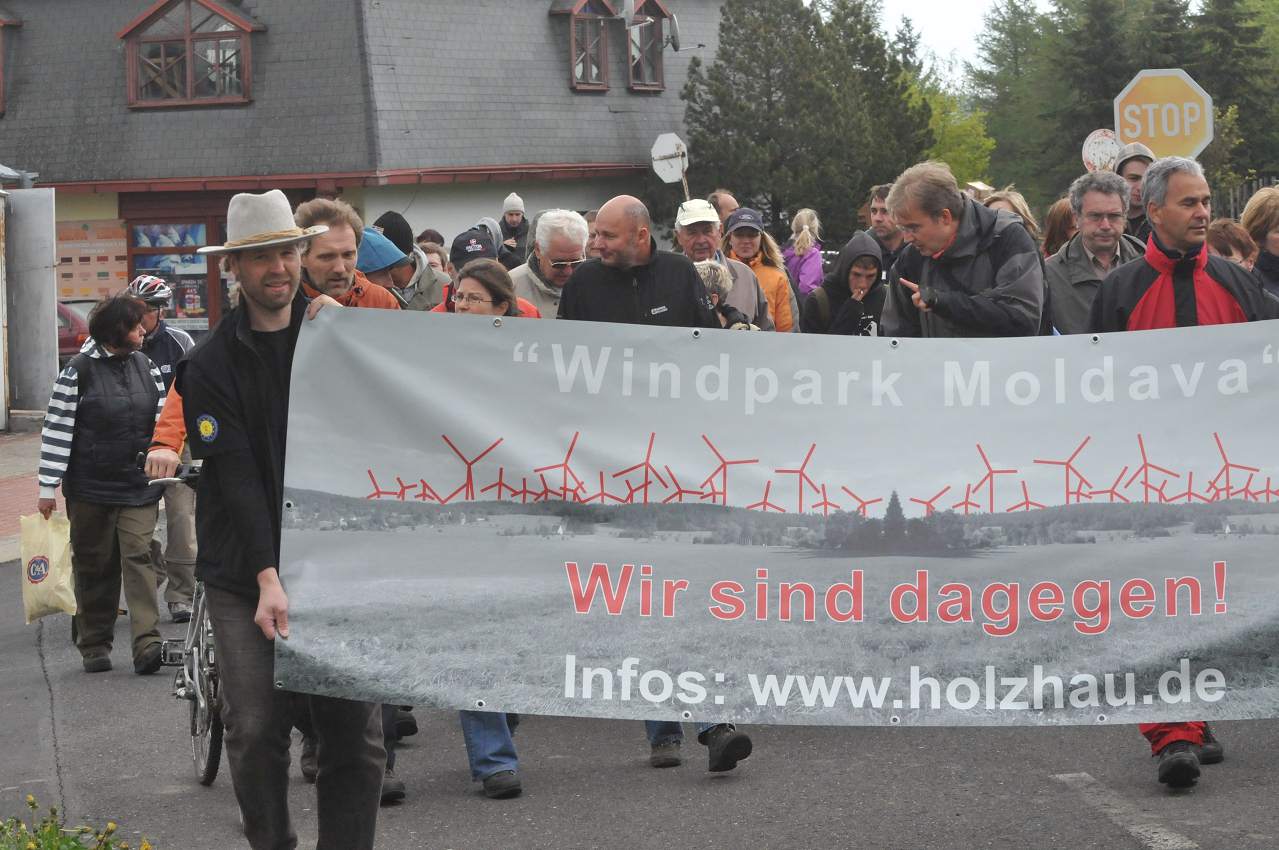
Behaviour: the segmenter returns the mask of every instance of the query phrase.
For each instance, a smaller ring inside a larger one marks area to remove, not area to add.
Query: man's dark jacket
[[[558,318],[563,319],[683,327],[720,328],[720,323],[712,307],[704,286],[692,262],[684,256],[657,250],[655,242],[650,240],[651,259],[646,265],[623,269],[606,266],[598,259],[591,259],[579,267],[565,285],[559,307]]]
[[[891,271],[879,334],[892,337],[987,337],[1030,336],[1040,333],[1047,291],[1039,249],[1015,214],[990,209],[967,197],[953,243],[937,256],[923,256],[913,243],[903,250]],[[936,294],[936,303],[928,313],[919,310],[912,302],[912,292],[899,281],[904,278]]]
[[[821,286],[813,290],[805,300],[802,308],[801,323],[802,332],[840,335],[867,336],[875,335],[883,307],[887,287],[882,281],[882,272],[860,302],[852,298],[848,276],[856,260],[868,256],[877,263],[881,262],[880,245],[869,231],[857,233],[843,246],[832,271],[824,277]]]
[[[1153,233],[1143,257],[1112,270],[1103,281],[1092,306],[1089,322],[1090,332],[1113,332],[1234,323],[1279,318],[1279,301],[1265,294],[1254,278],[1239,266],[1209,253],[1203,246],[1185,254],[1164,247]]]
[[[204,461],[198,491],[197,528],[198,550],[197,577],[211,586],[256,599],[258,595],[257,574],[265,568],[278,567],[288,397],[279,398],[279,385],[255,344],[244,304],[225,316],[179,365],[177,384],[184,401],[184,415],[192,456]],[[300,291],[294,301],[287,331],[289,363],[308,302]]]

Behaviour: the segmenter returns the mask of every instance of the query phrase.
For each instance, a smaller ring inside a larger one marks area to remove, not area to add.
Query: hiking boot
[[[683,761],[681,750],[681,744],[679,740],[672,740],[651,745],[650,765],[655,768],[664,768],[680,766]]]
[[[310,784],[315,783],[318,770],[317,755],[317,738],[303,736],[300,760],[300,768],[304,781]]]
[[[513,735],[516,731],[520,723],[521,719],[519,713],[506,713],[506,719],[508,727],[508,731]]]
[[[1176,741],[1165,747],[1159,754],[1158,781],[1174,788],[1184,788],[1193,785],[1200,775],[1200,761],[1195,746],[1186,741]]]
[[[1224,750],[1222,744],[1215,738],[1208,723],[1204,723],[1203,740],[1199,749],[1198,758],[1201,765],[1208,765],[1220,763],[1224,760]]]
[[[409,737],[418,733],[418,727],[417,722],[413,714],[400,708],[394,709],[394,733],[397,738]]]
[[[492,799],[503,799],[510,798],[520,795],[522,791],[521,783],[514,770],[503,770],[484,778],[482,782],[484,792],[486,796]]]
[[[110,671],[112,668],[112,663],[108,655],[104,654],[85,655],[82,659],[83,670],[87,673],[97,673]]]
[[[403,800],[406,795],[406,787],[404,782],[395,776],[393,769],[387,767],[382,784],[380,801],[381,805],[386,805]]]
[[[156,673],[162,665],[162,645],[159,641],[147,645],[134,659],[133,665],[135,673],[139,675],[150,675]]]
[[[168,604],[168,609],[173,623],[186,623],[190,621],[193,610],[191,604],[182,602],[172,602]]]
[[[739,731],[731,724],[720,724],[714,726],[703,735],[701,740],[708,748],[708,771],[713,772],[723,772],[733,770],[738,762],[748,757],[752,751],[752,742],[747,734]]]

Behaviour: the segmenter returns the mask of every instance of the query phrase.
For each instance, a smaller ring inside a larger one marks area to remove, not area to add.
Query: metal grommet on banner
[[[689,710],[682,711],[682,716],[683,720],[687,721],[692,719],[692,714]]]
[[[700,329],[693,329],[692,334],[694,339],[698,339],[701,337],[701,333]]]
[[[274,687],[278,690],[284,690],[284,683],[278,680],[274,682]]]
[[[890,718],[890,724],[894,725],[898,725],[901,721],[900,717],[896,715],[892,715]]]
[[[1101,336],[1097,334],[1093,334],[1090,339],[1092,344],[1098,344],[1101,340]]]
[[[900,343],[898,339],[892,338],[889,343],[891,348],[895,349],[899,347]]]
[[[486,704],[485,700],[481,699],[477,699],[475,702],[475,706],[477,709],[481,709],[485,708]]]
[[[1098,714],[1097,717],[1097,723],[1105,723],[1108,717],[1104,714]]]
[[[284,503],[284,507],[287,509],[291,509],[295,506],[291,500],[286,500]]]
[[[502,319],[500,317],[493,319],[493,326],[496,328],[500,328],[502,325]]]

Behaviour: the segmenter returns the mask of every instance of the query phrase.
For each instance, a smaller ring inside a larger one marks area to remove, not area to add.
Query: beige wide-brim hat
[[[328,225],[317,225],[303,229],[297,226],[287,197],[279,189],[260,194],[242,193],[234,195],[229,204],[227,218],[227,242],[223,245],[198,248],[199,254],[226,254],[253,248],[290,244],[308,239],[328,231]]]

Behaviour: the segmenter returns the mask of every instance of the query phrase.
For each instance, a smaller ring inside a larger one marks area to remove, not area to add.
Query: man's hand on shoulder
[[[342,305],[330,296],[324,294],[320,294],[311,301],[307,309],[307,319],[312,320],[317,316],[321,309],[328,307],[337,308],[341,308]]]

